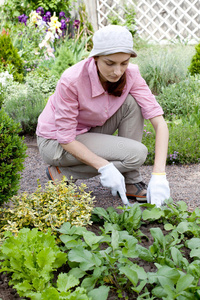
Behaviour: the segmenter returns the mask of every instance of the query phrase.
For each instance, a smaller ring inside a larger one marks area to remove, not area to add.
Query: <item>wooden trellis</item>
[[[134,8],[136,13],[136,21],[140,36],[148,41],[155,41],[160,43],[164,41],[176,40],[178,39],[185,42],[196,43],[200,41],[200,0],[138,0],[136,4],[134,0],[97,0],[97,12],[98,26],[101,27],[109,24],[109,16],[118,17],[121,22],[124,22],[126,9]]]

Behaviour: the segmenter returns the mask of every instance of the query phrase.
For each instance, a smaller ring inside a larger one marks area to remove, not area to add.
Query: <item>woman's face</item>
[[[100,80],[103,82],[109,81],[110,82],[116,82],[119,80],[126,70],[128,66],[130,58],[131,55],[126,53],[114,53],[116,54],[106,55],[95,57],[95,60],[97,64],[97,67],[99,71]]]

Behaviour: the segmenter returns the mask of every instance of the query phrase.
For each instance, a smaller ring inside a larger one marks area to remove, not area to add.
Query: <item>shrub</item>
[[[172,120],[175,117],[188,117],[194,112],[195,108],[200,102],[200,74],[195,76],[189,76],[184,80],[178,83],[169,86],[163,89],[161,94],[156,97],[158,101],[164,110],[165,116],[168,120]]]
[[[181,164],[200,163],[200,149],[199,145],[200,135],[200,127],[196,126],[191,127],[191,124],[187,120],[183,120],[179,119],[181,120],[176,120],[168,123],[169,131],[169,144],[168,151],[167,164]],[[155,134],[152,126],[150,123],[146,123],[145,130],[143,137],[143,142],[148,149],[148,153],[147,158],[144,165],[153,165],[155,156]]]
[[[27,134],[34,135],[36,129],[38,117],[43,109],[45,105],[50,94],[54,92],[57,82],[57,78],[51,74],[51,76],[47,73],[41,76],[38,76],[38,72],[35,71],[26,76],[26,84],[20,84],[15,82],[11,85],[7,87],[6,92],[4,95],[4,104],[5,110],[9,115],[13,119],[21,124],[22,133]]]
[[[188,67],[190,63],[193,54],[193,50],[189,47],[180,48],[176,46],[166,47],[162,48],[162,47],[158,48],[158,47],[153,46],[148,48],[143,51],[138,52],[138,57],[133,59],[133,63],[137,63],[139,66],[141,74],[149,86],[151,90],[154,94],[159,94],[163,88],[171,84],[176,83],[184,79],[188,72]]]
[[[19,137],[20,128],[19,124],[15,123],[4,111],[2,108],[0,111],[0,205],[8,201],[11,197],[17,193],[19,186],[20,176],[19,172],[23,169],[23,163],[26,156],[26,146],[23,142],[23,139]]]
[[[14,80],[21,82],[22,82],[23,78],[23,62],[18,53],[18,51],[13,45],[10,36],[9,37],[8,33],[5,32],[0,35],[0,51],[1,65],[5,71],[6,71],[8,67],[12,70],[12,73]]]
[[[51,73],[58,77],[60,77],[65,70],[71,66],[72,66],[83,59],[87,57],[88,53],[85,49],[87,42],[89,39],[82,38],[82,39],[74,41],[73,39],[68,40],[56,51],[55,55],[56,57],[54,65],[52,66]]]
[[[191,75],[200,74],[200,42],[198,45],[197,44],[195,48],[196,52],[195,54],[192,58],[192,60],[190,65],[188,69],[191,74]]]
[[[90,194],[85,191],[86,186],[83,183],[79,188],[71,182],[68,186],[63,180],[60,184],[55,185],[49,181],[44,191],[42,191],[40,185],[35,193],[28,194],[26,193],[12,197],[12,208],[2,208],[0,211],[1,218],[0,223],[1,224],[0,229],[1,234],[7,230],[16,234],[18,231],[24,227],[34,228],[35,227],[44,232],[50,227],[55,234],[58,228],[65,222],[69,222],[74,225],[85,226],[90,224],[90,218],[93,207],[93,198],[91,198]]]

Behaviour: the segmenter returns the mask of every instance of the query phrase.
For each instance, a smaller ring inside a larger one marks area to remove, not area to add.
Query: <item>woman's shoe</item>
[[[147,186],[144,182],[140,181],[142,182],[131,184],[126,184],[126,194],[127,198],[134,199],[135,199],[139,202],[147,202],[146,198],[147,192]]]
[[[46,168],[46,171],[47,177],[55,183],[60,183],[62,181],[63,177],[62,173],[61,172],[58,167],[52,166],[50,166]]]

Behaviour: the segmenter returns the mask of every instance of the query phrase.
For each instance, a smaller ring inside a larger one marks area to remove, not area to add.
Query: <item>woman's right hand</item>
[[[98,172],[101,173],[100,179],[101,181],[102,186],[106,187],[111,188],[112,195],[115,196],[119,193],[120,196],[125,206],[126,205],[130,204],[126,196],[126,190],[124,177],[118,170],[114,165],[113,163],[110,163],[98,169]]]

